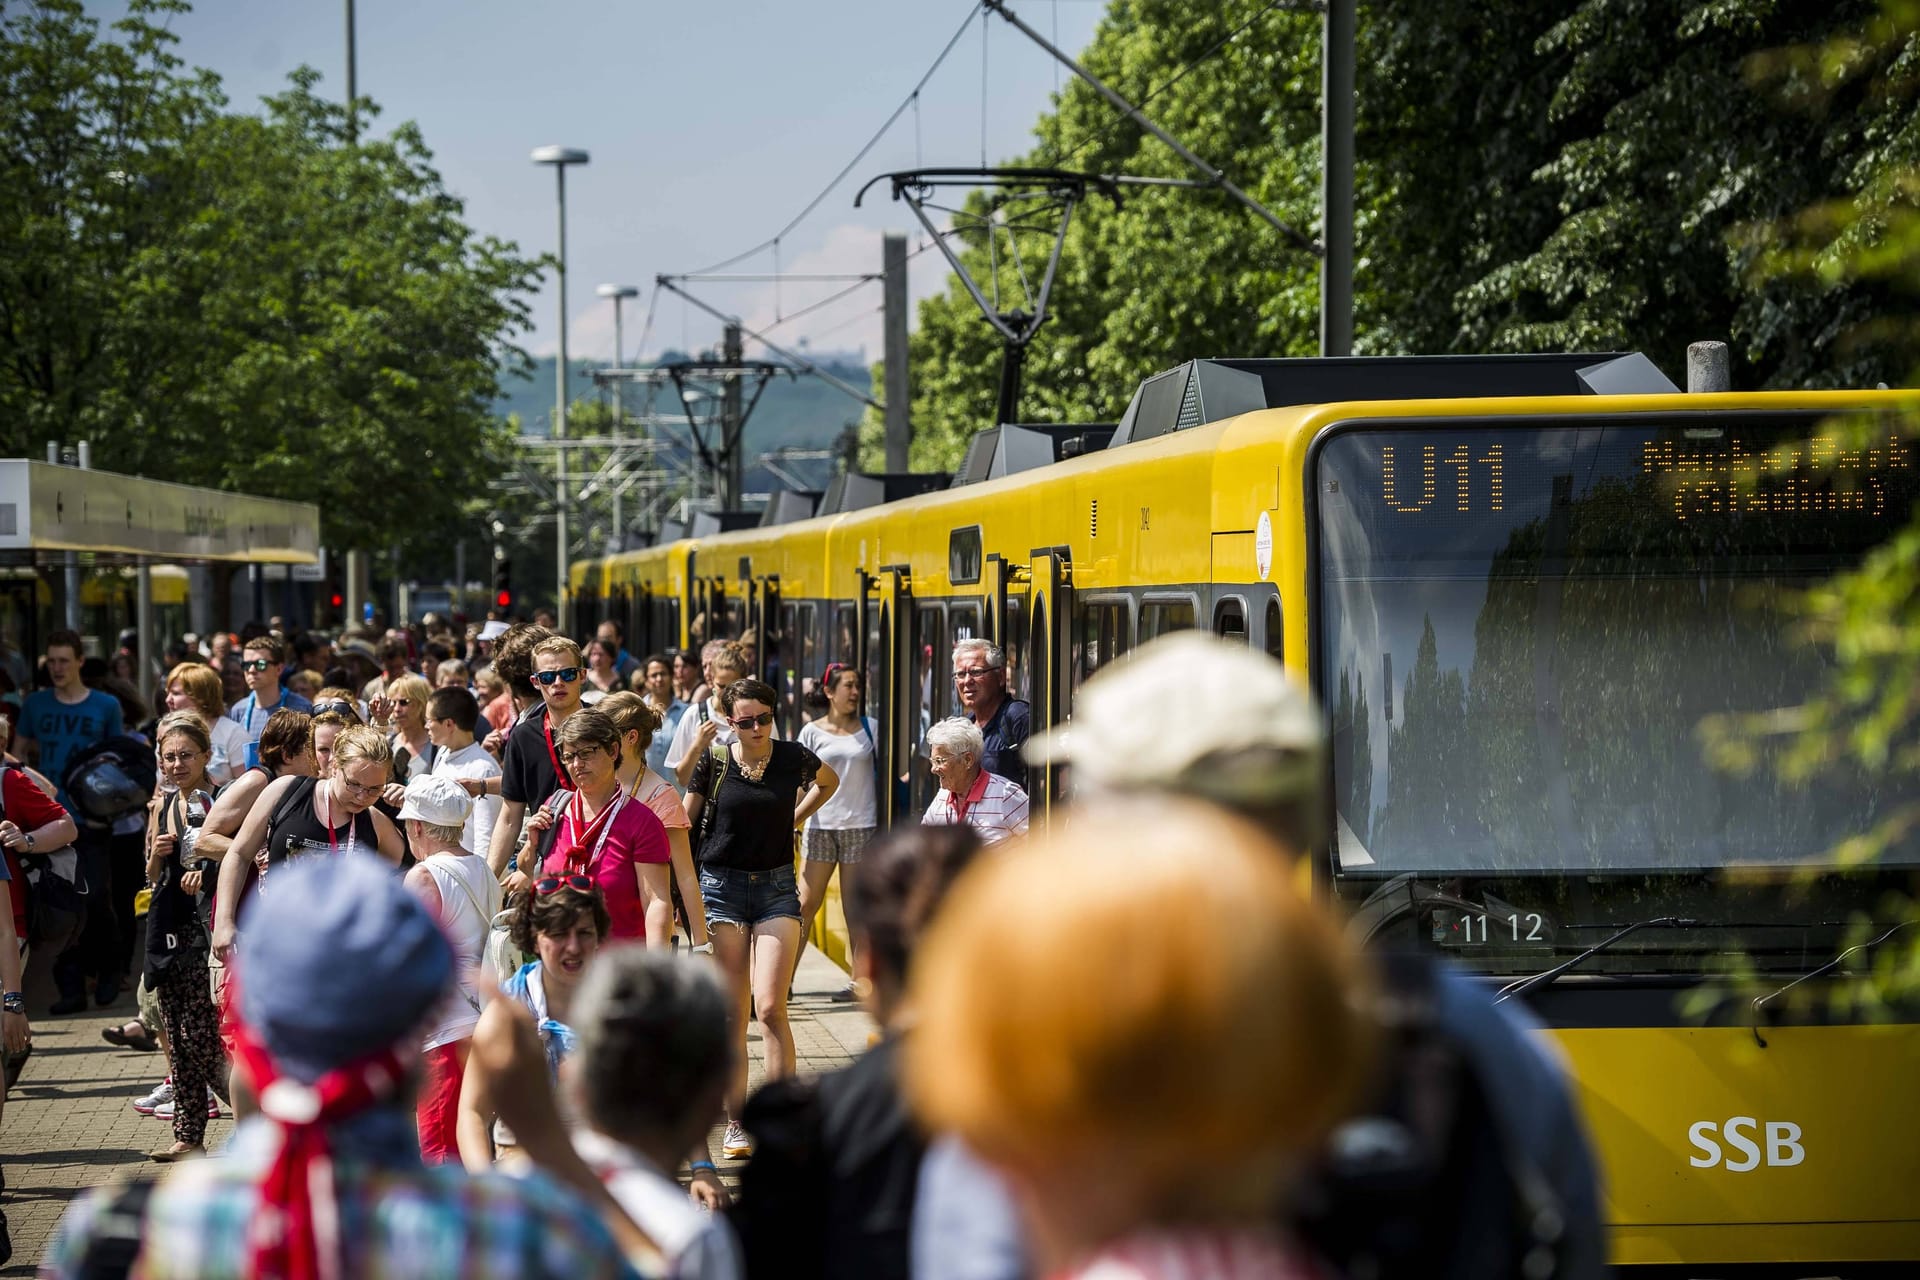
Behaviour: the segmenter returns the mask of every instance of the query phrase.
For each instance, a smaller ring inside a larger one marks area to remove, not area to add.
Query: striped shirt
[[[1323,1280],[1325,1273],[1268,1231],[1153,1231],[1149,1230],[1114,1241],[1078,1263],[1053,1274],[1052,1280]]]
[[[416,1146],[405,1158],[367,1159],[336,1152],[335,1172],[345,1275],[361,1280],[394,1280],[429,1276],[479,1280],[621,1280],[634,1274],[603,1225],[542,1174],[519,1180],[498,1174],[469,1175],[457,1167],[422,1167]],[[151,1280],[236,1280],[250,1273],[249,1225],[260,1210],[259,1180],[278,1145],[278,1133],[270,1122],[255,1117],[235,1129],[225,1157],[181,1164],[162,1182],[147,1205],[141,1254],[132,1272]],[[98,1212],[121,1188],[100,1189],[70,1207],[41,1266],[40,1275],[57,1280],[80,1276]],[[407,1111],[405,1129],[411,1131],[414,1117]]]
[[[923,816],[923,825],[970,825],[979,833],[985,843],[994,844],[1013,836],[1026,834],[1028,827],[1028,796],[1022,788],[1005,778],[981,769],[966,796],[962,798],[943,788]]]

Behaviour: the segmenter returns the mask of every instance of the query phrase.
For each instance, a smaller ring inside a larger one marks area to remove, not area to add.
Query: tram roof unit
[[[0,554],[12,560],[44,552],[85,552],[96,556],[262,564],[314,565],[319,562],[319,508],[312,503],[292,502],[27,459],[0,459]]]

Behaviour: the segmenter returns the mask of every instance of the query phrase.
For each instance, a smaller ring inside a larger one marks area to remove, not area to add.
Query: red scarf
[[[261,1113],[280,1126],[282,1145],[260,1186],[261,1208],[250,1228],[250,1274],[265,1280],[332,1280],[342,1274],[340,1224],[328,1132],[331,1125],[396,1096],[405,1078],[408,1064],[402,1046],[390,1047],[334,1069],[309,1086],[281,1074],[270,1053],[248,1026],[234,1025],[235,1054],[251,1078]]]

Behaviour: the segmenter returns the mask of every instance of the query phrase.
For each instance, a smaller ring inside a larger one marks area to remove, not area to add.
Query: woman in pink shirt
[[[529,842],[537,842],[540,869],[547,876],[586,874],[601,889],[611,921],[609,935],[612,940],[643,940],[658,950],[671,947],[672,913],[669,886],[671,853],[665,826],[650,807],[634,800],[619,780],[623,755],[620,735],[611,719],[595,709],[584,708],[570,716],[554,737],[557,754],[575,782],[575,791],[557,790],[528,821],[522,847],[524,860]]]
[[[605,696],[594,708],[610,718],[621,735],[621,763],[619,769],[620,784],[632,798],[651,808],[664,824],[671,854],[672,878],[678,888],[691,948],[696,954],[712,953],[690,842],[690,821],[675,787],[647,765],[646,757],[653,736],[661,727],[660,717],[641,695],[627,690]]]

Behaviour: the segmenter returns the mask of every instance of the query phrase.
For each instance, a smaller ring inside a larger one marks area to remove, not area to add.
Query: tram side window
[[[1193,629],[1195,625],[1194,603],[1186,599],[1174,601],[1149,599],[1141,607],[1139,625],[1139,642],[1143,644],[1156,637],[1176,631]]]
[[[1248,644],[1248,628],[1244,604],[1238,597],[1221,600],[1216,606],[1214,618],[1214,631],[1220,637],[1234,643]]]
[[[980,622],[980,608],[973,604],[953,604],[948,607],[949,611],[949,647],[965,639],[977,638],[983,634]]]
[[[855,661],[857,653],[856,620],[856,610],[852,604],[836,604],[833,608],[833,626],[829,639],[831,647],[826,655],[828,660],[851,664]]]
[[[1073,666],[1073,681],[1076,688],[1100,669],[1121,657],[1128,651],[1130,640],[1130,611],[1126,599],[1087,602],[1079,611]]]
[[[1265,610],[1263,639],[1266,652],[1277,661],[1284,661],[1284,640],[1282,611],[1277,597],[1270,597]]]
[[[1009,593],[1005,606],[1005,634],[999,638],[1006,662],[1006,684],[1011,698],[1032,702],[1032,689],[1025,660],[1028,644],[1028,633],[1024,600]]]

